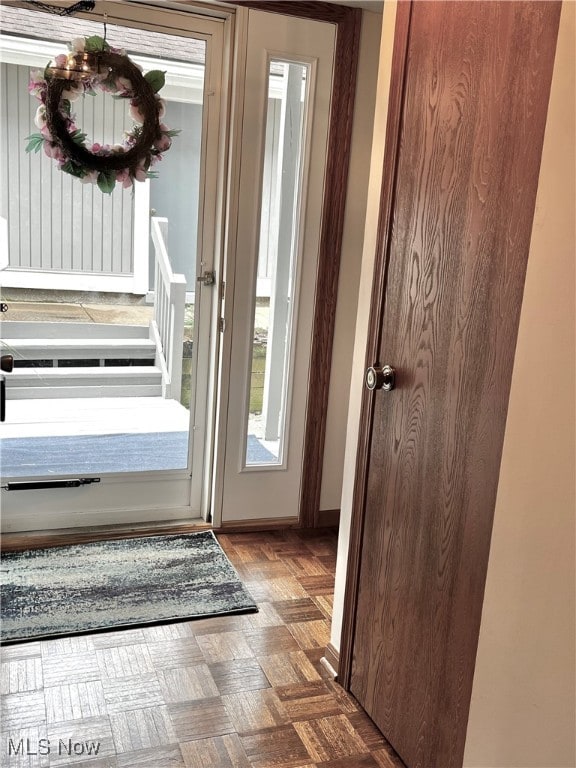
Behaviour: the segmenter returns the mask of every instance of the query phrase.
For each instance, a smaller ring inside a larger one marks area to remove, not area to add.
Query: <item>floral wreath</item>
[[[113,48],[100,36],[73,39],[70,53],[55,56],[54,66],[48,66],[44,71],[32,70],[28,89],[40,102],[34,121],[40,132],[27,137],[27,152],[39,152],[42,147],[46,155],[56,161],[60,169],[86,183],[96,183],[103,193],[111,193],[118,182],[125,188],[131,187],[134,181],[142,181],[158,175],[149,168],[162,159],[162,153],[170,149],[172,137],[178,134],[179,130],[170,130],[161,120],[165,113],[165,104],[158,94],[165,83],[165,73],[156,69],[143,75],[139,66],[132,62],[123,50]],[[130,99],[130,115],[135,124],[132,130],[125,132],[123,143],[114,145],[86,144],[87,135],[77,127],[71,105],[78,97],[86,94],[95,96],[98,90],[111,93],[117,98]]]

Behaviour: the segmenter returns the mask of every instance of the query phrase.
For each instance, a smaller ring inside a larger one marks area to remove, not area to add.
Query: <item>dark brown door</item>
[[[414,2],[404,28],[407,53],[402,66],[398,149],[392,171],[393,202],[382,200],[384,234],[376,285],[382,286],[382,295],[374,297],[372,332],[378,340],[378,364],[396,368],[396,389],[366,394],[367,453],[360,511],[353,524],[361,527],[358,590],[347,602],[356,612],[350,689],[410,768],[450,768],[462,762],[509,391],[532,222],[560,8],[557,2]]]

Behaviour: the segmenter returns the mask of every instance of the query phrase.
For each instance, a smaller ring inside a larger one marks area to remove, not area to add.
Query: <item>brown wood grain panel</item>
[[[178,745],[173,746],[157,747],[150,749],[146,749],[128,753],[121,754],[116,757],[116,762],[110,765],[105,763],[101,768],[187,768],[183,758],[182,753]],[[88,764],[92,768],[92,761]],[[82,766],[77,766],[74,768],[82,768]]]
[[[388,263],[388,247],[392,222],[394,191],[397,174],[399,134],[403,108],[403,93],[412,3],[404,0],[397,7],[393,48],[385,145],[374,273],[372,289],[368,338],[365,362],[365,368],[377,363],[381,326],[383,317]],[[364,515],[372,417],[374,405],[374,393],[364,389],[362,398],[353,497],[353,523],[350,529],[350,541],[347,567],[344,609],[339,662],[339,679],[344,687],[349,688],[352,663],[352,653],[358,592],[360,555],[365,519]]]
[[[156,675],[148,675],[126,678],[105,680],[101,683],[107,714],[115,714],[149,707],[162,706],[165,702],[159,681]]]
[[[319,516],[322,474],[336,309],[347,186],[361,21],[361,11],[349,8],[347,15],[338,25],[328,150],[320,245],[308,386],[308,394],[300,503],[300,522],[303,527],[319,526],[323,522]]]
[[[294,722],[338,715],[342,714],[338,701],[324,681],[314,681],[283,686],[276,688],[277,695],[290,719]]]
[[[217,697],[219,692],[210,670],[206,664],[199,664],[189,667],[184,667],[163,670],[157,673],[158,682],[165,702],[172,703],[201,700]]]
[[[369,750],[354,729],[345,715],[337,715],[304,722],[294,722],[294,727],[314,762],[321,763],[353,756],[357,759],[364,754],[369,754]]]
[[[533,216],[560,6],[557,2],[437,2],[412,5],[400,149],[398,159],[378,361],[397,367],[397,390],[375,394],[366,486],[366,500],[351,690],[410,768],[456,768],[462,765],[464,745],[511,376]]]
[[[221,737],[197,740],[183,743],[180,748],[187,768],[250,768],[250,764],[239,738],[235,733]]]
[[[277,687],[281,685],[310,681],[315,681],[321,679],[318,673],[311,662],[303,651],[297,651],[288,653],[278,653],[258,658],[259,663],[265,673],[267,678],[272,686]]]
[[[234,728],[220,697],[192,702],[169,704],[168,708],[170,715],[170,719],[174,727],[179,743],[197,739],[221,736],[234,733]]]
[[[76,528],[58,529],[50,531],[14,533],[3,533],[1,550],[5,552],[28,550],[78,544],[116,539],[126,539],[146,536],[171,535],[192,533],[212,529],[211,525],[200,523],[157,523],[153,525],[144,523],[140,524],[101,526],[96,526],[86,530]]]
[[[262,668],[256,659],[241,659],[216,663],[209,666],[210,671],[218,690],[219,695],[223,695],[245,691],[266,688],[271,686]]]
[[[304,745],[295,730],[291,723],[280,727],[264,729],[240,737],[242,745],[249,759],[251,768],[294,768],[307,767],[311,762],[310,757]]]
[[[288,724],[290,719],[275,690],[270,688],[246,691],[225,695],[221,697],[236,731],[241,736],[264,729]]]
[[[234,5],[259,10],[330,22],[338,24],[347,21],[352,8],[332,3],[319,2],[312,0],[299,0],[295,2],[291,0],[223,0]]]
[[[142,708],[110,714],[110,725],[113,737],[115,750],[118,753],[132,752],[172,744],[178,742],[167,706],[149,706]],[[76,727],[77,733],[82,733],[80,722]],[[59,731],[65,733],[65,728],[63,724]]]
[[[47,723],[63,722],[92,717],[104,716],[108,710],[101,681],[90,681],[46,688],[45,695]]]
[[[321,620],[325,617],[310,597],[300,599],[276,602],[274,605],[275,610],[286,624],[297,622],[316,620]]]

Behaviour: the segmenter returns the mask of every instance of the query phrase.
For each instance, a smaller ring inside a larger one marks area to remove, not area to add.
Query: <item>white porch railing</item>
[[[161,369],[163,383],[162,387],[163,397],[179,400],[181,392],[182,366],[186,281],[184,276],[173,272],[169,260],[166,243],[167,239],[168,222],[167,218],[153,217],[151,221],[151,232],[155,253],[154,313],[150,326],[151,338],[156,342],[156,365]]]

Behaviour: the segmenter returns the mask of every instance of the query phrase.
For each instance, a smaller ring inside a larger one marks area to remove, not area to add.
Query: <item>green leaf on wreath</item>
[[[70,134],[70,136],[74,143],[80,146],[84,146],[84,144],[87,134],[83,133],[79,128],[77,130]]]
[[[87,171],[83,168],[69,160],[60,167],[62,171],[77,178],[83,178],[87,175]]]
[[[28,143],[26,147],[26,152],[39,152],[42,147],[44,140],[44,136],[41,134],[33,134],[25,138]]]
[[[97,52],[108,51],[110,47],[108,43],[101,37],[97,35],[95,35],[85,38],[85,52]]]
[[[158,93],[165,85],[165,71],[157,70],[153,70],[148,72],[144,76],[145,80],[149,83],[154,93]]]
[[[116,182],[116,174],[114,170],[107,170],[99,173],[97,179],[97,184],[100,190],[104,193],[110,194],[114,190]]]

